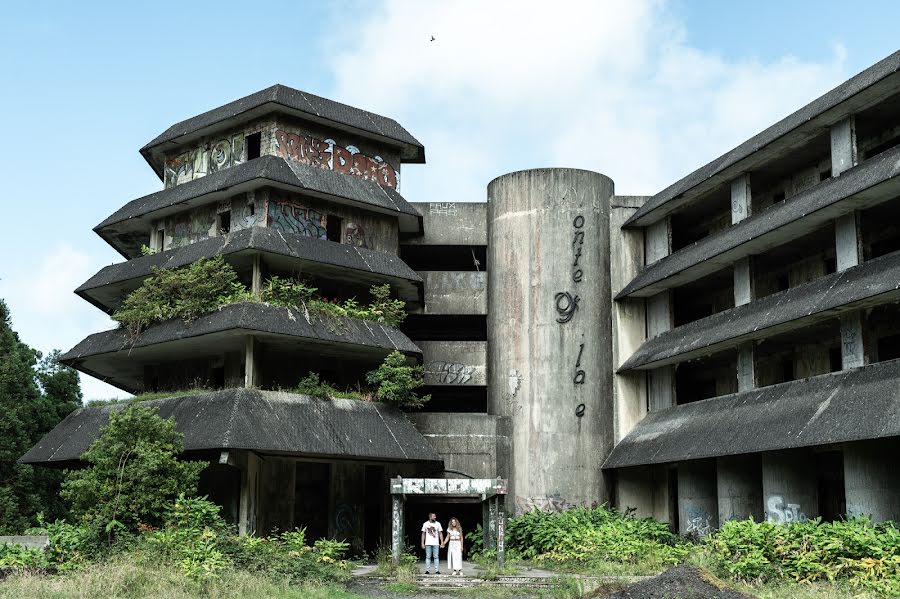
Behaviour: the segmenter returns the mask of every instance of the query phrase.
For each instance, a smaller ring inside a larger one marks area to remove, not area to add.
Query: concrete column
[[[253,255],[253,263],[251,285],[251,291],[254,297],[258,300],[260,300],[262,296],[262,274],[261,255],[258,253]]]
[[[750,256],[735,261],[733,278],[734,284],[734,298],[735,306],[739,306],[747,304],[755,299],[755,294],[754,283],[752,273],[752,265]]]
[[[744,520],[751,516],[757,523],[764,519],[763,499],[761,473],[761,457],[757,454],[751,455],[727,456],[716,459],[719,526],[730,520]]]
[[[738,348],[737,363],[738,392],[748,391],[757,388],[757,383],[755,361],[755,346],[752,341],[742,345]]]
[[[804,450],[785,451],[764,453],[762,457],[762,480],[764,507],[768,521],[777,523],[802,522],[818,516],[818,481],[813,456]]]
[[[735,224],[749,217],[752,213],[751,191],[749,174],[745,173],[733,180],[731,186],[731,210],[732,224]]]
[[[239,533],[242,537],[255,535],[257,527],[259,459],[255,453],[247,451],[241,458],[242,462],[239,517]]]
[[[719,527],[716,466],[713,460],[699,460],[680,464],[677,469],[678,481],[679,534],[683,535],[702,536],[708,535]]]
[[[245,388],[258,388],[260,381],[259,379],[258,364],[259,344],[254,336],[247,336],[245,344],[245,358],[244,362],[245,370],[244,384]]]
[[[832,177],[836,177],[858,164],[858,157],[855,115],[851,115],[832,126],[830,131],[831,147]]]
[[[506,520],[506,515],[499,497],[495,497],[494,500],[497,504],[497,517],[496,540],[497,562],[498,567],[503,568],[505,564],[505,542]]]
[[[657,261],[671,253],[671,220],[667,217],[645,228],[645,264],[649,265]]]
[[[835,220],[836,258],[836,269],[840,271],[859,265],[862,261],[862,247],[858,211],[841,216]]]
[[[674,367],[670,366],[664,366],[659,368],[653,369],[648,372],[648,387],[649,411],[665,409],[676,405],[675,390],[675,374]]]
[[[392,497],[392,526],[391,531],[393,564],[399,565],[401,553],[404,549],[404,503],[402,495],[393,494]]]
[[[860,367],[865,365],[868,361],[866,357],[863,319],[863,315],[862,311],[856,311],[840,317],[841,331],[842,369],[847,369]]]
[[[895,439],[866,441],[846,444],[843,449],[844,465],[845,496],[848,516],[869,515],[875,521],[900,520],[900,473],[896,466],[900,458],[900,449]]]

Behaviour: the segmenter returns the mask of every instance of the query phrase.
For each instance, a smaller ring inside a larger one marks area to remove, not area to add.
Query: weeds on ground
[[[413,547],[407,547],[400,557],[400,564],[393,564],[392,551],[389,547],[380,546],[375,553],[376,562],[377,566],[374,575],[380,577],[393,579],[393,582],[400,584],[414,584],[419,572],[418,567],[418,560],[413,552]]]

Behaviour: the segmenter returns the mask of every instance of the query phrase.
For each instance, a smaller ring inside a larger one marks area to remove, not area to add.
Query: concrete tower
[[[601,174],[577,169],[539,169],[505,174],[488,184],[488,283],[489,293],[488,325],[490,412],[511,419],[512,450],[507,473],[517,513],[536,507],[548,509],[606,501],[609,495],[601,473],[601,464],[613,443],[609,215],[614,181]]]

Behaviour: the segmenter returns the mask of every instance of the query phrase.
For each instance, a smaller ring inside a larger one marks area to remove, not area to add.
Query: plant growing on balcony
[[[388,355],[380,366],[366,375],[367,383],[377,386],[375,395],[378,400],[401,408],[418,409],[425,405],[430,399],[430,395],[421,396],[415,391],[424,385],[424,367],[419,365],[413,366],[408,365],[405,357],[400,351],[395,351]]]

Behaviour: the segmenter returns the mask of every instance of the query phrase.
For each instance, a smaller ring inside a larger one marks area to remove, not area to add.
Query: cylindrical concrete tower
[[[602,174],[577,169],[538,169],[505,174],[488,184],[488,240],[487,269],[489,294],[488,327],[490,413],[510,417],[511,449],[507,475],[516,514],[538,507],[549,511],[609,500],[600,467],[613,442],[611,313],[609,220],[613,181]]]

